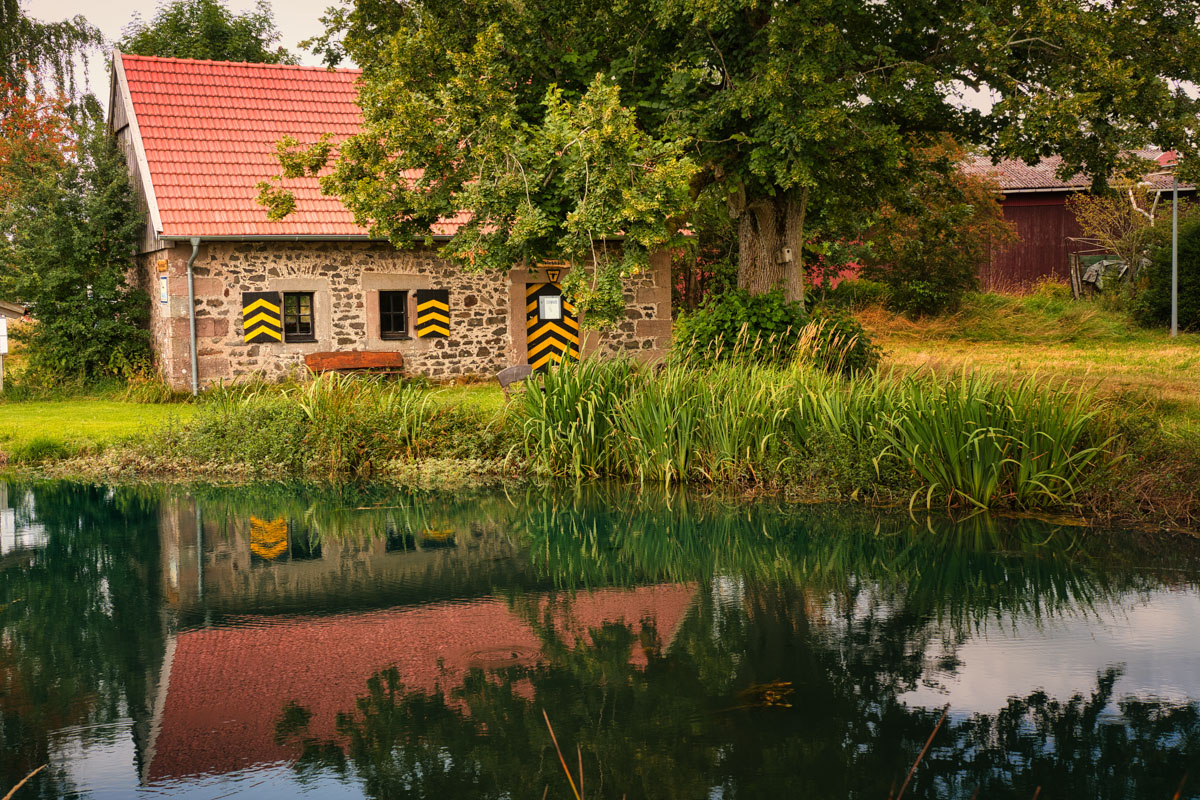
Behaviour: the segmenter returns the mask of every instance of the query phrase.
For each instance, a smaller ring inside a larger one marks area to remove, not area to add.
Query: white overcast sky
[[[111,46],[121,35],[122,28],[130,22],[136,12],[145,20],[152,18],[159,3],[155,0],[101,0],[87,4],[79,0],[25,0],[22,5],[28,15],[44,21],[56,21],[81,14],[102,31]],[[319,65],[319,59],[309,52],[298,47],[297,43],[322,32],[323,28],[319,20],[327,7],[337,4],[337,0],[273,0],[272,7],[277,26],[282,35],[281,43],[299,58],[302,64]],[[94,53],[87,74],[91,89],[103,102],[107,104],[107,60],[102,53]],[[254,8],[254,0],[228,0],[227,6],[237,14]]]

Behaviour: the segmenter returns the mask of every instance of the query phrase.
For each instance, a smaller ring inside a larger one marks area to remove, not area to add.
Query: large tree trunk
[[[762,294],[776,288],[782,288],[787,301],[804,301],[804,272],[803,261],[804,225],[807,208],[808,192],[806,188],[782,198],[762,198],[751,201],[738,213],[739,263],[738,286],[755,294]],[[781,258],[783,248],[790,248],[791,260],[786,262]]]

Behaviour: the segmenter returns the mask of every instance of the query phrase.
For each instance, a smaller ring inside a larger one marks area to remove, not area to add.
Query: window
[[[380,338],[385,340],[392,339],[409,339],[408,318],[408,291],[380,291],[379,296],[380,324]]]
[[[283,325],[285,342],[307,342],[316,341],[314,319],[314,295],[310,292],[288,292],[283,295],[284,304]]]

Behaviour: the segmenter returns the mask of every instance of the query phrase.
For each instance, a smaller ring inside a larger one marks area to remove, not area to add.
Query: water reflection
[[[1040,785],[1044,796],[1171,797],[1190,768],[1200,785],[1200,678],[1189,671],[1200,655],[1196,608],[1197,546],[1186,540],[1095,534],[1028,521],[914,522],[851,509],[733,505],[675,497],[637,502],[616,491],[576,496],[404,496],[367,490],[322,495],[284,489],[171,491],[50,484],[5,488],[0,505],[12,512],[0,561],[1,789],[44,762],[52,767],[33,782],[40,795],[163,793],[182,796],[332,794],[378,797],[562,797],[571,794],[541,713],[546,709],[578,779],[580,758],[587,797],[885,797],[897,788],[948,701],[952,713],[905,794],[915,797],[1030,797]],[[1179,797],[1200,796],[1186,783]]]

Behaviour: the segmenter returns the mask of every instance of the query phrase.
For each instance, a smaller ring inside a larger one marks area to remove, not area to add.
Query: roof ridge
[[[320,66],[280,64],[273,64],[258,62],[234,61],[224,61],[220,60],[147,56],[117,51],[122,60],[134,60],[150,62],[163,62],[168,63],[209,65],[221,67],[246,67],[275,69],[289,71],[313,71],[334,74],[362,74],[362,69],[344,67],[332,68]]]

